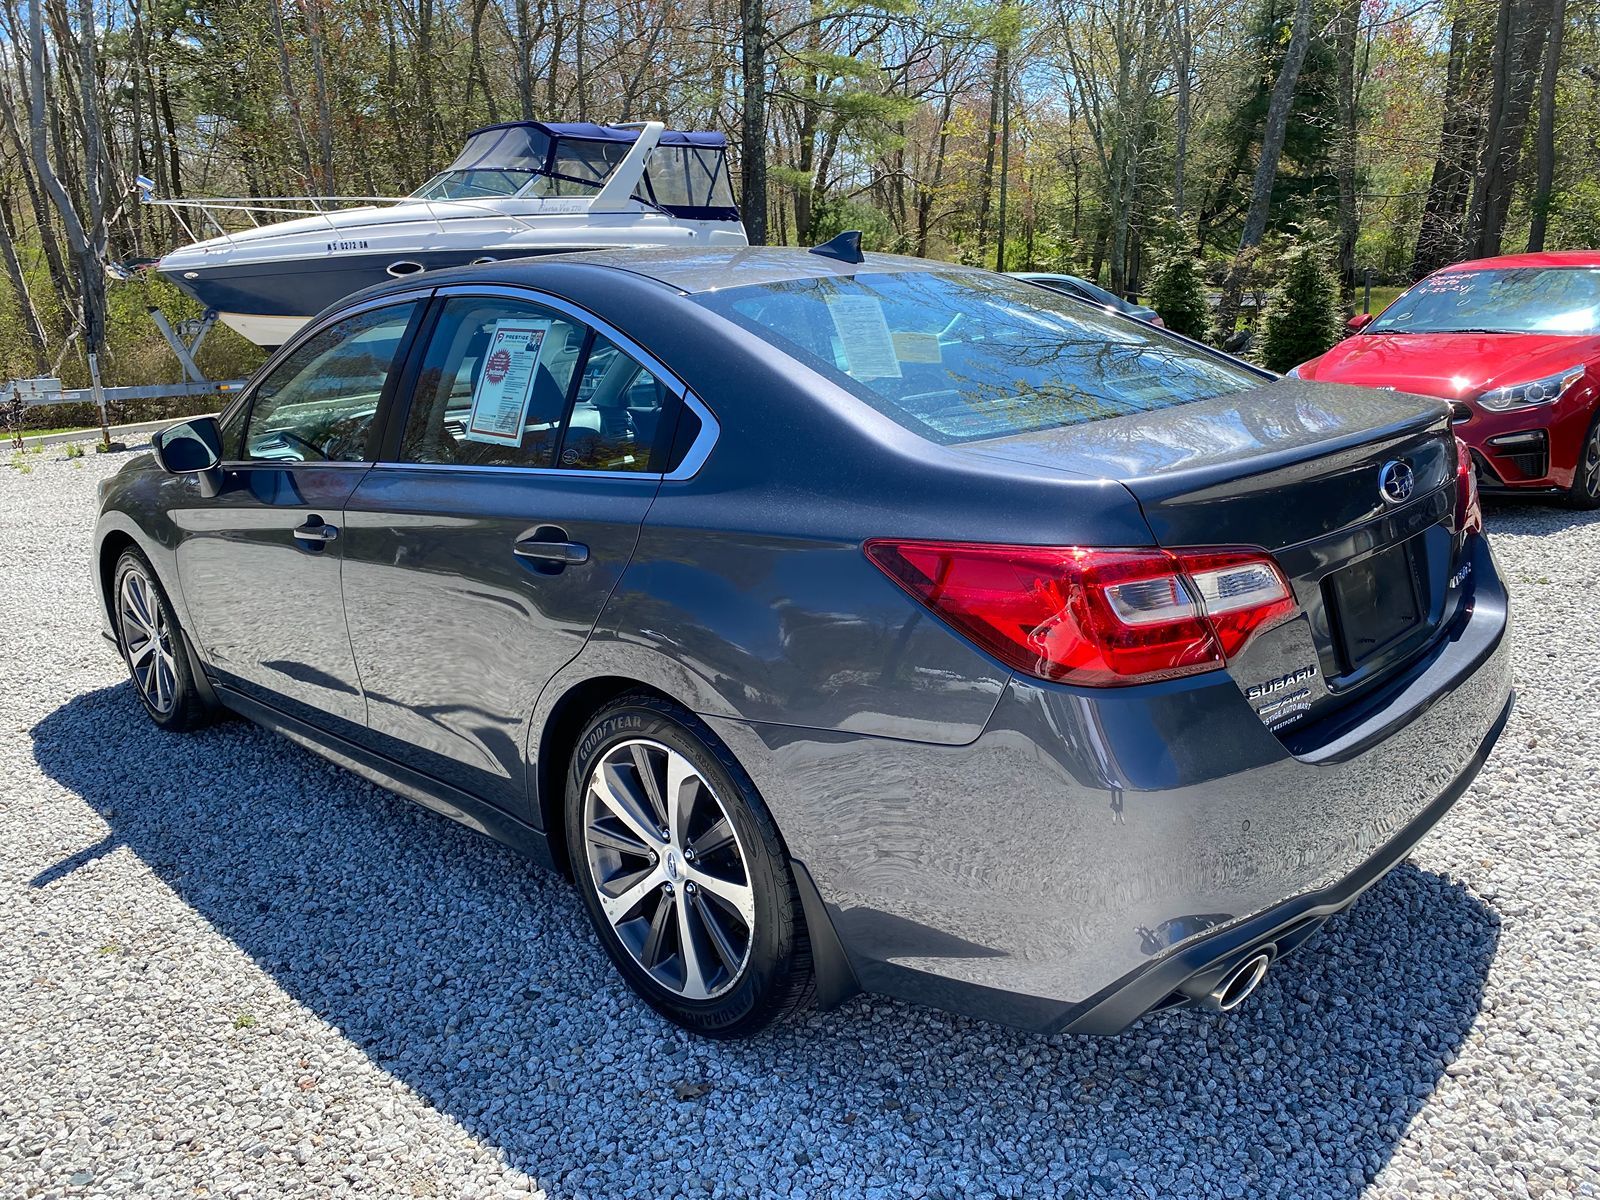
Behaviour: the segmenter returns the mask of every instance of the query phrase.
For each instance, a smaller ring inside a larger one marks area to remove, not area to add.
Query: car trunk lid
[[[1286,733],[1336,710],[1407,662],[1453,614],[1460,594],[1453,580],[1458,539],[1454,527],[1457,458],[1447,407],[1436,401],[1396,393],[1283,380],[1248,391],[1140,414],[966,445],[964,452],[1118,481],[1138,500],[1157,544],[1164,547],[1230,546],[1262,548],[1273,556],[1289,581],[1300,609],[1297,617],[1259,636],[1229,663],[1229,670],[1269,728]]]

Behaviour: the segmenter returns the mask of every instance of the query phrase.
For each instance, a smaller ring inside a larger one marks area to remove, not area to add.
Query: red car
[[[1355,334],[1288,373],[1293,377],[1395,389],[1447,399],[1456,412],[1456,433],[1471,448],[1483,490],[1540,492],[1560,495],[1577,508],[1600,508],[1600,251],[1512,255],[1460,263],[1433,273],[1399,296],[1375,319],[1363,314],[1348,322]]]

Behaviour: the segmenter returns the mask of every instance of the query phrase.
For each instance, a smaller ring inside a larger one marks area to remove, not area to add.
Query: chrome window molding
[[[541,305],[581,323],[612,342],[655,376],[658,381],[700,420],[701,428],[679,463],[669,472],[593,471],[527,466],[476,466],[456,464],[427,464],[380,460],[295,462],[252,459],[227,461],[220,464],[224,470],[260,469],[290,469],[304,466],[420,470],[444,470],[472,473],[520,472],[563,478],[619,478],[679,482],[692,478],[706,462],[720,434],[720,425],[711,409],[658,358],[626,334],[584,307],[530,287],[498,284],[453,284],[441,286],[426,286],[387,293],[335,311],[304,326],[260,367],[248,385],[218,418],[224,421],[233,409],[251,403],[260,384],[282,360],[309,339],[339,321],[371,309],[436,297],[469,296],[499,297]]]

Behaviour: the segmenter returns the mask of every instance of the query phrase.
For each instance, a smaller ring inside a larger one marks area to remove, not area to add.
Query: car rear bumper
[[[1469,786],[1508,720],[1512,700],[1505,596],[1485,540],[1474,541],[1471,602],[1423,655],[1372,695],[1287,743],[1267,731],[1230,677],[1219,672],[1146,688],[1087,692],[1014,678],[982,735],[965,746],[944,746],[710,718],[766,796],[794,857],[805,864],[861,987],[1033,1030],[1111,1033],[1174,999],[1179,983],[1260,950],[1284,954],[1401,860]]]

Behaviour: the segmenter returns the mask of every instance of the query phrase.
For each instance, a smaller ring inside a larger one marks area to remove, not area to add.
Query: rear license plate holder
[[[1332,620],[1334,638],[1346,674],[1354,671],[1416,631],[1423,623],[1425,610],[1413,539],[1406,540],[1332,572],[1324,582],[1325,595]]]

